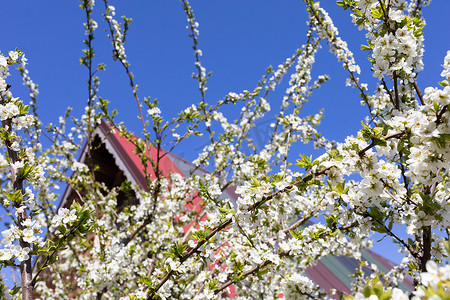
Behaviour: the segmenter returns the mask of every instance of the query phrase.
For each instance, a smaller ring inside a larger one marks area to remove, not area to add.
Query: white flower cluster
[[[188,1],[182,0],[183,8],[185,11],[189,25],[185,26],[190,32],[189,37],[191,37],[194,43],[193,47],[195,58],[195,66],[197,70],[197,74],[192,72],[192,78],[197,80],[199,85],[199,90],[201,93],[203,99],[205,93],[207,89],[206,85],[209,75],[207,75],[206,68],[202,64],[200,58],[203,54],[200,48],[198,48],[199,24],[195,19],[192,9]]]
[[[421,286],[414,293],[414,297],[411,299],[415,300],[424,299],[426,295],[430,296],[430,289],[436,294],[427,299],[434,299],[432,300],[447,299],[450,295],[450,265],[447,265],[439,267],[437,263],[431,260],[427,262],[427,272],[423,272],[421,275]],[[444,288],[444,293],[443,298],[439,288]]]
[[[51,230],[55,230],[59,225],[62,225],[66,227],[71,225],[77,218],[76,211],[75,209],[70,210],[66,208],[63,207],[59,209],[57,214],[52,218],[51,226],[50,228]]]
[[[153,108],[147,110],[147,114],[150,116],[157,117],[159,117],[159,115],[161,112],[160,108],[157,107],[153,107]]]
[[[285,277],[287,278],[284,281],[283,294],[287,299],[291,299],[295,300],[308,298],[308,297],[313,291],[314,283],[308,278],[298,273],[295,273]]]
[[[10,102],[5,105],[0,105],[0,120],[3,121],[7,119],[10,119],[18,115],[19,115],[20,112],[18,107],[13,103],[15,102]],[[19,99],[17,98],[12,98],[11,101],[16,101]]]
[[[95,20],[91,19],[89,21],[89,25],[85,24],[84,25],[86,30],[85,34],[87,35],[91,34],[98,28],[98,24]]]
[[[347,70],[352,73],[360,74],[361,69],[358,64],[356,64],[353,53],[349,50],[346,42],[339,36],[339,32],[329,15],[324,9],[319,6],[319,2],[313,4],[317,14],[320,12],[320,21],[318,21],[316,17],[311,16],[309,23],[314,24],[317,29],[319,37],[327,40],[330,46],[330,51],[335,54],[339,61],[343,62],[343,68]],[[358,82],[358,80],[353,74],[352,81]]]
[[[446,78],[446,79],[450,81],[450,50],[448,50],[446,56],[444,60],[444,64],[443,66],[444,70],[442,71],[441,76]]]
[[[34,83],[29,75],[29,71],[26,67],[27,63],[27,59],[24,54],[22,54],[20,62],[21,62],[21,67],[20,65],[19,72],[20,70],[22,76],[23,84],[27,86],[30,92],[30,97],[34,102],[39,92],[37,84]]]
[[[5,79],[8,75],[9,77],[9,71],[8,73],[9,68],[8,59],[2,54],[0,54],[0,91],[2,94],[6,92],[6,89],[7,85]],[[14,57],[17,55],[13,54],[13,58]],[[12,59],[10,56],[9,59]]]
[[[391,290],[391,294],[389,299],[396,300],[408,300],[409,298],[408,294],[398,288],[394,288]],[[376,295],[371,295],[367,297],[365,297],[363,293],[359,292],[355,294],[354,299],[355,300],[366,300],[364,299],[373,300],[377,300],[380,298]]]
[[[379,1],[373,0],[362,0],[357,3],[357,11],[353,16],[353,22],[357,23],[361,22],[360,29],[363,27],[368,31],[369,45],[372,45],[373,71],[373,76],[381,79],[387,76],[392,77],[395,73],[397,77],[400,75],[405,80],[413,80],[417,72],[423,69],[422,57],[424,52],[423,47],[423,38],[420,32],[422,24],[417,24],[413,22],[405,22],[406,16],[404,12],[405,6],[405,0],[389,2],[389,8],[381,7]],[[378,12],[380,15],[375,14],[374,11]]]
[[[373,54],[372,55],[375,61],[374,68],[374,77],[383,78],[385,75],[392,76],[394,72],[404,72],[406,77],[404,78],[414,78],[415,76],[414,70],[419,72],[423,67],[422,59],[423,51],[423,38],[415,36],[414,33],[415,27],[411,28],[405,25],[401,28],[396,29],[395,32],[388,32],[383,35],[377,36],[374,40]],[[400,16],[404,18],[404,14]],[[398,11],[401,15],[401,11]]]
[[[9,69],[9,65],[16,63],[19,58],[19,51],[10,51],[7,59],[3,54],[0,54],[0,93],[5,101],[6,100],[3,104],[0,104],[0,120],[4,121],[8,119],[11,119],[14,127],[17,131],[23,128],[28,128],[34,121],[34,117],[31,115],[22,115],[18,105],[23,106],[22,102],[17,98],[13,97],[10,91],[8,91],[5,79],[10,75],[8,71]],[[25,59],[23,54],[21,61],[22,64],[25,64],[26,59]]]
[[[116,15],[114,6],[108,6],[106,13],[105,18],[112,28],[111,29],[111,37],[113,41],[112,43],[114,51],[114,58],[120,60],[124,65],[128,65],[127,57],[125,52],[123,32],[120,23],[115,20],[114,17]]]
[[[22,240],[30,244],[36,243],[42,246],[44,242],[43,243],[43,238],[35,235],[42,233],[41,226],[37,223],[30,219],[26,219],[22,224],[23,228],[22,230],[12,224],[10,228],[1,232],[3,238],[1,242],[4,246],[4,248],[0,250],[0,260],[7,261],[15,258],[21,261],[29,259],[29,254],[31,250],[29,247],[23,247],[23,248],[19,245],[15,245],[14,242],[17,241]]]
[[[390,290],[390,299],[397,300],[406,300],[410,299],[414,300],[431,299],[436,300],[447,299],[450,295],[450,265],[439,267],[436,262],[431,260],[427,262],[427,272],[421,273],[421,284],[410,294],[398,288],[394,288]],[[354,295],[354,300],[362,300],[366,299],[371,300],[376,300],[380,298],[374,294],[366,296],[363,293],[359,292]]]
[[[86,6],[90,8],[92,8],[95,4],[95,0],[86,0],[85,3],[86,1]]]

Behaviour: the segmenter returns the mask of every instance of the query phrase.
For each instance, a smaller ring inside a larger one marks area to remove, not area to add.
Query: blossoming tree
[[[115,112],[109,110],[107,100],[98,96],[98,71],[104,70],[104,64],[95,65],[92,42],[98,25],[92,17],[94,0],[79,2],[86,15],[86,48],[80,62],[87,68],[89,97],[85,113],[81,118],[72,118],[73,127],[66,131],[70,112],[61,118],[60,125],[50,125],[44,132],[36,112],[37,87],[28,75],[25,55],[16,49],[0,56],[0,118],[2,122],[0,166],[6,176],[2,177],[2,206],[8,212],[0,252],[0,268],[20,268],[21,286],[8,287],[5,280],[0,281],[1,298],[82,299],[211,299],[230,296],[239,299],[287,298],[292,299],[332,297],[302,274],[326,255],[345,255],[359,260],[351,298],[449,299],[450,271],[449,264],[450,186],[448,173],[450,156],[450,50],[445,58],[439,86],[421,89],[417,77],[422,68],[424,21],[421,16],[422,8],[430,1],[410,0],[345,0],[336,3],[344,9],[350,11],[355,25],[366,32],[367,44],[360,48],[367,53],[378,84],[373,92],[358,77],[360,68],[328,14],[316,1],[304,0],[309,16],[307,42],[275,69],[269,68],[255,87],[239,94],[231,93],[215,103],[206,103],[205,92],[210,75],[202,65],[198,39],[198,24],[187,0],[180,1],[187,17],[189,35],[193,42],[196,72],[193,76],[198,82],[201,101],[182,111],[173,120],[165,120],[156,101],[140,97],[123,44],[132,19],[117,20],[114,6],[103,0],[104,19],[112,45],[114,58],[126,71],[142,124],[142,138],[137,138],[115,121]],[[310,72],[323,39],[348,73],[347,83],[359,91],[359,98],[369,113],[360,130],[340,143],[328,140],[316,130],[323,113],[300,118],[301,108],[314,91],[329,79],[326,75],[313,79]],[[147,177],[147,188],[141,188],[125,183],[112,189],[97,180],[92,160],[94,131],[104,117],[116,131],[133,143]],[[206,175],[162,175],[160,160],[186,140],[198,135],[206,136],[208,144],[194,162],[197,168],[212,165],[214,170]],[[360,251],[372,243],[369,239],[373,231],[391,237],[405,255],[402,264],[385,274],[373,268],[370,281],[362,270],[371,267],[361,259]],[[273,124],[270,141],[261,148],[252,141],[248,132],[275,106],[266,99],[290,70],[292,75]],[[7,82],[10,66],[17,66],[33,99],[28,106],[14,96]],[[56,209],[53,187],[57,182],[66,182],[79,196],[70,208]],[[326,153],[314,158],[301,154],[295,165],[287,159],[293,144],[311,142]],[[118,209],[117,195],[133,191],[139,203]],[[415,290],[410,296],[397,285],[407,275],[415,280]],[[222,109],[230,105],[240,106],[240,116],[235,120],[226,119]],[[234,205],[222,196],[222,191],[234,185],[240,197]],[[86,165],[75,160],[83,140],[85,144]],[[185,208],[197,198],[202,198],[200,211]],[[43,134],[52,142],[47,150],[38,141]],[[398,225],[407,232],[400,237],[392,229]],[[148,156],[151,148],[156,150],[156,155]]]

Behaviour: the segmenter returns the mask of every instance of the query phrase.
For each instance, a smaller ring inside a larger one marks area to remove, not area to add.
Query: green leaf
[[[61,224],[62,225],[57,226],[57,228],[60,232],[61,234],[65,234],[67,230],[65,226]]]
[[[176,255],[174,253],[170,252],[163,252],[163,255],[174,258],[176,258]]]
[[[149,286],[153,286],[151,285],[153,284],[150,278],[143,276],[140,278],[143,283]]]
[[[214,278],[216,279],[211,279],[207,284],[207,285],[209,289],[210,290],[214,291],[218,289],[218,278]]]
[[[450,241],[448,239],[444,239],[443,242],[443,243],[448,255],[450,255]]]
[[[101,71],[105,70],[106,66],[104,63],[100,63],[100,65],[99,63],[97,69]]]
[[[26,163],[25,163],[23,167],[19,169],[19,172],[18,177],[22,179],[28,179],[30,175],[31,175],[33,171],[33,167]]]
[[[381,294],[383,295],[379,296],[379,300],[386,300],[391,299],[392,290],[391,289],[387,291]]]
[[[374,144],[378,146],[385,146],[387,145],[387,141],[383,139],[375,137],[373,139]]]
[[[58,259],[58,256],[56,255],[52,255],[49,257],[48,264],[50,264],[50,265],[55,263]]]
[[[450,85],[449,81],[445,80],[439,82],[437,83],[443,87],[450,86]]]
[[[325,214],[326,218],[326,220],[328,228],[332,229],[333,231],[336,227],[337,223],[337,216],[333,215],[326,216]]]
[[[91,213],[87,210],[83,210],[80,215],[79,218],[79,223],[82,224],[86,223],[86,222],[90,217]]]
[[[13,295],[17,294],[21,289],[21,287],[19,286],[14,286],[13,289],[12,288],[10,294]]]
[[[346,3],[345,5],[344,1],[338,1],[335,3],[345,9],[347,8]]]
[[[312,160],[312,156],[309,157],[305,155],[301,154],[299,154],[301,158],[297,160],[297,164],[296,165],[300,167],[305,168],[307,170],[311,168]]]
[[[391,220],[388,225],[388,229],[391,231],[392,231],[394,222]]]
[[[6,198],[13,202],[15,206],[17,206],[21,204],[22,200],[22,195],[20,190],[17,190],[13,192],[15,193],[11,193],[4,191],[2,191]]]
[[[289,232],[293,238],[298,239],[300,239],[301,235],[302,236],[300,231],[297,229],[293,230],[289,230]]]
[[[261,185],[260,181],[256,178],[252,178],[251,181],[251,187],[254,188],[258,188],[260,185],[261,187]]]
[[[405,145],[404,144],[404,140],[402,139],[400,139],[397,145],[397,151],[401,151],[403,150]]]
[[[344,194],[345,186],[345,181],[343,182],[338,182],[334,188],[332,189],[335,191],[340,195]]]
[[[371,16],[374,18],[378,19],[382,19],[384,17],[383,13],[380,9],[376,8],[372,8],[371,11]]]
[[[307,174],[303,179],[304,182],[308,182],[313,179],[313,175],[311,174]]]

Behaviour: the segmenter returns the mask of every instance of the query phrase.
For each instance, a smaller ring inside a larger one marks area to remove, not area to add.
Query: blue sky
[[[191,2],[197,20],[200,24],[199,48],[203,51],[203,65],[214,74],[209,81],[206,102],[213,103],[222,98],[229,92],[240,92],[245,89],[252,90],[268,65],[276,66],[281,63],[306,41],[306,13],[303,1],[297,0],[208,0],[196,0]],[[56,122],[68,106],[75,107],[74,115],[79,117],[87,100],[86,69],[79,64],[84,36],[83,22],[85,16],[77,1],[27,0],[9,0],[2,16],[4,26],[0,33],[2,54],[17,48],[27,53],[31,78],[39,85],[38,108],[42,123]],[[109,2],[116,7],[117,16],[125,15],[133,18],[126,45],[127,53],[141,98],[150,96],[159,100],[163,116],[170,118],[183,109],[200,100],[197,84],[190,76],[194,70],[192,44],[186,29],[186,18],[179,1],[173,0],[154,1],[134,0]],[[360,106],[357,91],[345,86],[346,73],[340,68],[340,64],[328,51],[327,45],[323,43],[323,48],[318,54],[313,75],[328,74],[332,79],[315,93],[301,114],[317,113],[320,108],[325,107],[325,116],[320,128],[326,137],[340,141],[360,128],[360,121],[367,115],[367,108]],[[105,62],[107,72],[100,73],[100,96],[111,101],[112,107],[119,110],[118,120],[125,122],[131,130],[139,134],[140,123],[137,119],[137,108],[132,96],[125,74],[118,63],[112,61],[110,43],[107,39],[102,20],[103,1],[97,0],[93,15],[99,24],[94,43],[96,54],[95,63]],[[431,5],[425,8],[424,13],[428,25],[425,30],[425,70],[419,76],[418,83],[421,90],[443,79],[439,76],[445,53],[450,47],[450,26],[448,20],[450,0],[433,0]],[[320,3],[328,10],[342,36],[348,43],[363,71],[362,80],[369,83],[369,91],[373,91],[375,85],[365,53],[361,53],[359,46],[364,43],[364,32],[360,32],[351,22],[351,17],[331,0],[325,0]],[[9,82],[14,95],[28,101],[28,96],[16,71]],[[192,161],[199,149],[198,144],[186,144],[175,153]],[[286,84],[280,87],[270,100],[275,110],[284,91]],[[378,249],[379,252],[398,262],[401,256]],[[296,151],[309,153],[312,149],[299,147]],[[260,124],[263,133],[268,123]]]
[[[236,92],[253,89],[267,66],[281,63],[305,42],[306,16],[303,1],[298,0],[262,1],[202,1],[196,0],[191,3],[200,26],[200,48],[203,52],[203,65],[213,74],[208,84],[207,101],[213,103],[231,91]],[[87,98],[86,69],[78,64],[82,48],[84,15],[77,1],[35,1],[17,0],[10,1],[4,19],[7,29],[0,32],[3,53],[15,48],[24,51],[29,60],[30,75],[40,88],[38,101],[40,116],[44,123],[55,122],[68,106],[75,107],[75,115],[80,114]],[[197,103],[200,99],[196,82],[189,76],[194,70],[193,61],[192,42],[187,36],[185,16],[179,1],[133,1],[111,1],[116,6],[117,16],[125,15],[134,19],[128,34],[126,47],[141,99],[146,96],[159,99],[164,116],[169,118],[192,103]],[[305,106],[304,114],[316,113],[320,108],[325,107],[325,117],[320,128],[330,139],[342,140],[360,127],[360,121],[367,113],[366,108],[360,106],[356,90],[344,86],[346,72],[340,69],[340,64],[329,52],[324,43],[312,73],[316,75],[327,73],[332,78],[324,87],[313,95],[312,101]],[[103,29],[102,17],[103,1],[97,1],[93,17],[100,23],[94,43],[97,63],[102,62],[106,63],[107,72],[100,73],[100,96],[110,100],[113,107],[119,110],[118,119],[124,122],[138,134],[139,128],[136,105],[132,97],[125,74],[117,62],[112,61],[110,44]],[[429,25],[426,30],[425,70],[419,77],[419,86],[423,89],[427,86],[436,84],[446,51],[450,48],[450,27],[446,19],[446,12],[450,11],[450,0],[434,0],[432,5],[425,9],[425,17]],[[329,12],[343,37],[349,44],[363,70],[362,80],[369,83],[369,91],[375,87],[366,54],[359,51],[359,47],[364,41],[364,33],[352,25],[350,16],[333,2],[328,0],[321,3]],[[25,99],[27,94],[21,87],[21,81],[17,76],[12,88],[13,93]],[[281,85],[274,97],[268,99],[273,103],[278,103],[286,85]],[[189,151],[181,151],[190,159]]]

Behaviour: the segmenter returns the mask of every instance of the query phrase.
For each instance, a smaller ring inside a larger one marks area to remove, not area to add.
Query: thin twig
[[[376,146],[372,138],[371,144],[370,144],[363,149],[358,152],[358,155],[361,157],[363,157],[368,150]],[[397,138],[403,136],[404,134],[404,132],[398,132],[385,137],[384,140],[386,141],[393,138]]]
[[[447,110],[448,109],[448,105],[447,105],[443,107],[437,116],[437,118],[435,122],[438,126],[441,122],[442,124],[442,118],[444,114]]]
[[[420,259],[420,255],[407,243],[390,230],[384,223],[377,219],[371,216],[369,212],[369,216],[370,216],[372,220],[376,221],[379,225],[383,226],[383,227],[386,231],[386,233],[395,239],[407,249],[411,254],[411,255],[417,259]]]
[[[400,107],[400,102],[398,90],[398,78],[395,70],[393,73],[394,86],[395,100],[395,104],[397,111]]]
[[[413,86],[417,94],[420,101],[421,105],[425,105],[423,98],[423,96],[421,90],[419,89],[417,84],[415,80],[413,82]]]

